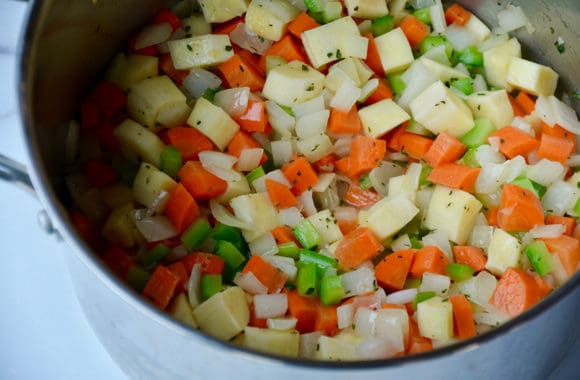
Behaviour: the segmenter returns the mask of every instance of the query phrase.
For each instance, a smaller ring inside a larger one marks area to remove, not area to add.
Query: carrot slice
[[[288,24],[288,30],[293,36],[297,38],[301,38],[301,34],[305,31],[318,27],[320,24],[317,22],[305,12],[304,11]]]
[[[537,153],[538,158],[543,158],[565,164],[570,155],[575,151],[575,143],[567,139],[547,134],[541,134],[540,143]]]
[[[481,169],[476,167],[472,167],[454,163],[445,163],[437,166],[431,171],[427,178],[430,181],[437,184],[446,186],[454,189],[458,189],[472,193],[475,187],[475,183]]]
[[[241,129],[248,132],[264,132],[268,124],[268,119],[266,111],[266,103],[262,100],[249,99],[248,106],[245,113],[238,117],[233,117],[239,124]]]
[[[316,317],[314,327],[314,331],[320,331],[329,336],[335,335],[339,331],[338,324],[337,305],[333,305],[325,306],[317,302]]]
[[[186,269],[184,264],[180,261],[176,261],[168,265],[167,269],[174,273],[179,279],[176,289],[176,293],[182,292],[186,290],[186,287],[189,279],[189,275]]]
[[[570,236],[563,235],[557,238],[548,238],[540,239],[544,241],[549,252],[558,256],[564,267],[568,276],[572,276],[577,271],[580,260],[580,241]]]
[[[297,319],[296,330],[302,334],[315,331],[315,328],[318,311],[318,306],[315,298],[312,298],[299,295],[296,290],[292,290],[287,294],[288,304],[288,309],[289,315]]]
[[[355,207],[360,208],[366,208],[376,203],[381,200],[381,196],[377,192],[373,190],[366,190],[361,187],[356,183],[351,183],[348,188],[344,196],[343,200],[348,204]]]
[[[407,345],[406,354],[416,354],[433,350],[431,339],[421,336],[417,323],[414,318],[409,318],[409,341]]]
[[[166,74],[175,82],[179,85],[181,85],[186,76],[189,74],[189,70],[179,70],[174,67],[173,61],[170,54],[166,53],[159,56],[159,68]]]
[[[576,220],[572,217],[561,216],[555,215],[547,215],[545,219],[545,224],[559,224],[563,225],[566,229],[564,233],[565,235],[572,236],[572,234],[576,225]]]
[[[355,177],[376,167],[379,162],[384,159],[386,152],[386,140],[374,139],[366,136],[358,135],[352,141],[350,145],[350,152],[349,156],[350,160],[349,173],[346,173],[351,177]]]
[[[181,180],[181,182],[193,197],[198,200],[204,200],[213,198],[225,192],[227,188],[227,182],[221,179],[204,169],[200,161],[187,161],[178,173],[178,176]]]
[[[165,215],[171,222],[179,233],[183,232],[188,227],[201,215],[196,201],[183,185],[182,183],[179,183],[171,192],[164,211]]]
[[[499,206],[490,206],[487,213],[486,217],[487,221],[490,226],[498,226],[498,217],[497,219],[498,214]]]
[[[467,149],[467,146],[454,136],[444,132],[438,135],[429,149],[425,154],[423,158],[430,166],[434,167],[440,164],[454,162],[462,156]]]
[[[181,153],[182,159],[185,162],[191,160],[196,160],[198,157],[198,153],[205,150],[213,150],[213,143],[203,134],[195,128],[187,127],[175,127],[167,130],[166,135],[168,142],[168,144],[174,146]]]
[[[508,94],[508,98],[512,108],[514,115],[515,116],[519,117],[523,117],[527,115],[526,114],[525,112],[516,101],[512,95],[510,94]]]
[[[474,324],[473,313],[471,305],[467,299],[463,294],[449,296],[449,301],[451,302],[452,306],[454,330],[455,336],[461,339],[467,339],[476,335],[475,322]]]
[[[363,262],[373,258],[384,249],[381,243],[374,235],[370,229],[366,227],[360,227],[344,236],[342,240],[339,242],[335,252],[335,255],[341,267],[347,270],[353,269],[357,267]]]
[[[284,286],[287,279],[287,275],[266,261],[258,254],[253,254],[244,267],[242,272],[247,273],[251,272],[263,285],[267,287],[269,293],[278,293]]]
[[[456,24],[461,26],[465,25],[471,16],[471,12],[470,12],[460,5],[455,3],[449,6],[445,12],[445,18],[448,25],[455,23]]]
[[[419,160],[423,159],[426,153],[429,149],[433,143],[432,139],[414,133],[404,132],[399,137],[400,151],[405,154],[412,158]]]
[[[499,227],[509,232],[523,231],[527,231],[538,225],[544,225],[544,214],[540,200],[536,197],[534,193],[517,185],[509,184],[505,184],[502,191],[500,204],[497,216]]]
[[[215,254],[203,252],[193,252],[186,256],[181,260],[186,268],[187,273],[191,273],[194,265],[199,263],[201,267],[202,274],[222,274],[225,263],[223,258]]]
[[[330,110],[330,115],[327,128],[328,132],[338,135],[352,135],[357,134],[360,130],[361,126],[361,122],[358,113],[357,106],[353,104],[353,107],[347,112],[334,108]]]
[[[576,135],[568,131],[557,124],[550,126],[542,121],[541,130],[542,135],[548,135],[557,137],[565,139],[574,144],[573,152],[576,150]]]
[[[375,276],[380,286],[390,291],[394,291],[403,289],[409,271],[416,251],[415,249],[408,249],[406,250],[399,250],[388,255],[380,262],[375,266]]]
[[[535,280],[530,274],[523,270],[509,267],[504,273],[499,280],[491,297],[489,303],[513,317],[518,315],[530,308],[541,299],[538,286]]]
[[[388,132],[384,138],[387,142],[387,147],[390,151],[401,152],[402,150],[401,136],[402,136],[406,133],[407,121],[400,126]]]
[[[424,246],[416,252],[410,270],[410,276],[413,278],[419,278],[426,272],[438,274],[446,274],[446,266],[449,261],[445,253],[435,246]]]
[[[232,57],[218,66],[218,71],[219,71],[230,88],[239,87],[249,87],[252,92],[260,91],[263,87],[264,83],[264,78],[249,64],[238,54],[234,54]]]
[[[294,195],[288,187],[276,181],[270,179],[266,179],[265,184],[268,194],[272,203],[278,210],[298,205],[298,201]]]
[[[229,35],[238,25],[239,24],[244,21],[244,18],[240,17],[238,17],[224,23],[217,24],[213,24],[212,27],[212,33],[215,34],[227,34]]]
[[[380,57],[375,41],[373,34],[369,32],[363,36],[369,39],[367,51],[367,56],[364,62],[374,71],[376,75],[382,78],[385,75],[384,68],[380,59]]]
[[[499,138],[499,149],[502,154],[511,159],[519,155],[526,156],[532,151],[538,148],[540,143],[538,140],[527,133],[517,128],[510,126],[506,126],[491,134],[489,138]]]
[[[265,72],[266,66],[266,56],[279,56],[283,58],[288,62],[297,60],[306,63],[308,62],[307,58],[299,43],[295,41],[291,35],[286,35],[281,39],[273,44],[265,51],[260,60],[260,66]]]
[[[165,309],[173,296],[180,280],[178,276],[164,266],[162,265],[158,265],[146,284],[142,292],[143,296],[151,301],[158,307],[161,309]]]
[[[318,182],[318,175],[307,160],[304,157],[300,156],[294,158],[283,166],[281,170],[292,185],[292,192],[297,195],[299,195]]]
[[[487,261],[486,257],[483,250],[481,248],[473,246],[454,246],[453,249],[455,259],[457,263],[462,264],[468,265],[473,268],[474,271],[478,272],[484,269]]]
[[[413,47],[417,46],[423,39],[429,35],[430,31],[429,26],[424,23],[417,18],[413,15],[410,14],[403,17],[398,26],[402,30],[410,44],[412,48]]]
[[[297,240],[294,236],[290,227],[285,225],[281,226],[278,226],[272,230],[272,234],[275,239],[277,244],[282,244],[286,243],[293,242],[298,246],[300,246],[300,245]]]
[[[531,95],[521,90],[515,98],[515,102],[526,115],[531,114],[535,109],[535,101],[531,96]]]
[[[388,80],[382,77],[378,77],[378,86],[376,90],[367,98],[364,104],[368,106],[369,105],[373,104],[385,99],[390,99],[394,98],[394,94],[389,84]]]

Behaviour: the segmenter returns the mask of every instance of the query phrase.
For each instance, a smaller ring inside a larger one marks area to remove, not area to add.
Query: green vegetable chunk
[[[318,286],[317,265],[313,262],[303,264],[299,267],[296,280],[296,287],[299,294],[305,296],[309,296],[313,297],[317,295],[318,291]]]
[[[371,27],[373,36],[376,37],[387,33],[393,29],[395,24],[393,16],[388,15],[381,17],[376,19],[372,20],[372,24]]]
[[[425,54],[425,53],[433,48],[444,45],[445,49],[445,52],[448,58],[451,60],[453,56],[453,47],[446,37],[437,35],[432,36],[428,36],[423,39],[419,45],[419,51],[421,55]]]
[[[452,87],[462,92],[463,94],[467,95],[471,95],[473,92],[473,86],[472,82],[470,78],[462,78],[460,79],[455,79],[450,82],[451,87]]]
[[[223,283],[222,282],[222,276],[218,274],[207,274],[202,276],[201,281],[201,294],[204,301],[208,299],[212,296],[218,293],[222,290]]]
[[[337,260],[327,256],[320,254],[316,252],[304,249],[299,250],[299,265],[303,265],[305,264],[312,263],[316,264],[318,276],[322,277],[328,268],[337,268],[338,264]]]
[[[469,148],[475,148],[479,146],[487,143],[487,138],[496,130],[492,123],[489,119],[475,119],[474,122],[474,127],[471,129],[460,138],[460,141],[464,144]]]
[[[246,256],[248,255],[249,251],[248,245],[242,235],[240,229],[220,223],[218,223],[213,227],[212,238],[217,241],[221,240],[230,242],[236,247],[239,252]]]
[[[402,94],[406,87],[406,85],[402,78],[402,73],[392,73],[394,74],[389,74],[388,73],[387,78],[389,81],[390,86],[392,90],[395,95],[399,96]]]
[[[246,260],[246,258],[232,243],[228,241],[221,240],[216,242],[216,246],[215,253],[219,256],[223,258],[225,262],[224,273],[225,280],[229,281],[233,280],[235,273]]]
[[[415,298],[412,303],[413,309],[416,309],[418,304],[420,303],[436,296],[436,293],[433,291],[427,291],[425,292],[418,292]]]
[[[345,291],[342,285],[340,276],[336,275],[332,276],[327,276],[322,278],[320,284],[320,298],[322,305],[328,306],[329,305],[333,305],[339,303],[345,295]]]
[[[325,2],[321,0],[304,0],[304,4],[305,4],[308,11],[311,12],[321,12],[323,11],[325,6]]]
[[[196,221],[183,232],[180,239],[184,246],[190,251],[194,250],[198,246],[210,235],[211,231],[211,227],[208,221],[204,218],[200,218]]]
[[[535,182],[524,176],[520,176],[511,181],[510,183],[521,187],[529,190],[535,194],[540,200],[546,191],[546,187],[543,186]]]
[[[452,280],[460,282],[468,279],[472,277],[474,273],[474,271],[472,267],[468,265],[464,264],[454,263],[449,263],[446,267],[446,271],[448,275]]]
[[[554,267],[554,263],[552,257],[547,248],[544,242],[538,240],[528,245],[524,248],[524,252],[528,258],[533,268],[539,275],[543,276],[553,271]]]
[[[468,66],[475,67],[483,67],[483,55],[475,46],[470,46],[459,52],[458,58],[459,62],[460,62]]]
[[[321,242],[321,237],[319,233],[314,226],[310,220],[304,219],[294,227],[292,231],[294,235],[298,241],[304,248],[309,249],[316,249],[320,246]]]
[[[161,154],[160,161],[160,169],[167,174],[172,177],[176,177],[179,171],[183,165],[181,154],[174,146],[167,145]]]
[[[476,158],[475,154],[476,152],[476,148],[469,148],[465,153],[460,162],[464,165],[474,167],[480,167],[480,165]]]
[[[262,166],[258,166],[258,167],[254,169],[247,174],[246,173],[246,178],[251,187],[252,183],[257,179],[265,175],[265,172],[263,167]]]
[[[156,245],[148,251],[142,256],[141,256],[139,261],[142,265],[144,269],[148,270],[152,269],[166,256],[171,252],[170,248],[165,245],[161,243]]]
[[[421,8],[414,11],[413,10],[413,15],[419,19],[422,22],[428,25],[431,25],[431,19],[430,8],[428,7],[424,7],[426,8]]]
[[[150,278],[151,274],[142,268],[136,265],[132,265],[129,269],[126,280],[131,288],[138,292],[142,291]]]
[[[340,2],[336,1],[330,1],[325,4],[324,9],[322,12],[322,19],[323,23],[328,23],[333,21],[341,17],[342,9],[342,5]]]
[[[279,256],[290,257],[294,259],[298,259],[299,257],[299,252],[300,250],[296,243],[292,242],[287,242],[289,243],[285,243],[278,245],[278,250],[279,250],[278,254]]]
[[[362,189],[367,190],[372,188],[372,183],[370,177],[368,173],[367,173],[362,176],[361,176],[359,180],[359,184]]]

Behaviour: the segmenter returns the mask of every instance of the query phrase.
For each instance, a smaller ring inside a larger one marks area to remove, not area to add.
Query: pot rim
[[[142,314],[148,315],[166,328],[177,330],[180,334],[193,336],[202,344],[210,344],[217,348],[245,355],[252,360],[261,359],[286,365],[299,366],[306,369],[341,370],[379,369],[431,361],[446,356],[476,349],[480,346],[503,336],[533,320],[562,300],[580,284],[580,272],[578,272],[564,284],[539,303],[520,315],[478,336],[427,352],[394,358],[352,361],[322,361],[283,357],[248,349],[214,338],[184,324],[145,300],[132,290],[104,265],[88,245],[78,235],[68,219],[66,209],[58,201],[58,196],[50,184],[49,178],[43,166],[37,141],[34,137],[34,118],[31,110],[35,77],[30,63],[35,61],[36,51],[32,49],[37,43],[40,32],[38,26],[44,15],[43,11],[45,0],[37,0],[29,7],[25,21],[25,27],[21,34],[17,54],[17,94],[20,123],[25,139],[25,148],[31,169],[29,174],[39,198],[59,232],[77,257],[114,293]]]

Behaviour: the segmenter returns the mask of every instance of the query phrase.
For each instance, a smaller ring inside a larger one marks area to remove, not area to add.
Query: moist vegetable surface
[[[353,360],[386,358],[423,352],[481,334],[530,309],[575,273],[579,265],[580,159],[575,150],[580,124],[572,108],[554,96],[559,75],[549,67],[522,58],[520,43],[507,32],[523,26],[533,29],[519,8],[509,6],[498,15],[500,26],[492,30],[458,3],[444,9],[440,1],[200,0],[197,11],[188,0],[171,10],[163,9],[112,60],[103,78],[80,107],[79,120],[70,123],[66,159],[71,173],[65,178],[71,197],[70,220],[111,269],[152,304],[204,333],[248,348],[277,355],[326,360]]]

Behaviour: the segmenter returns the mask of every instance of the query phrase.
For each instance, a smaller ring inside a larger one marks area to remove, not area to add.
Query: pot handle
[[[28,175],[26,167],[22,164],[11,159],[1,154],[0,155],[0,180],[2,180],[13,183],[18,186],[26,190],[35,195],[36,194],[29,175]]]

